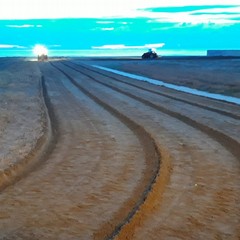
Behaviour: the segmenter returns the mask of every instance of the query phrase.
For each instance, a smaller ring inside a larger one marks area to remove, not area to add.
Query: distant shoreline
[[[86,60],[110,60],[108,61],[117,60],[140,60],[150,62],[149,61],[155,62],[153,61],[170,60],[192,60],[190,59],[199,60],[204,60],[231,59],[239,59],[240,57],[240,56],[201,56],[195,55],[197,56],[188,55],[190,56],[185,55],[181,56],[177,55],[175,56],[161,56],[160,58],[152,60],[142,60],[141,57],[142,56],[88,56],[53,56],[51,57],[50,55],[49,59],[51,62],[51,59],[66,58],[70,58]],[[38,57],[31,56],[33,57],[23,56],[0,56],[0,59],[4,59],[4,58],[8,59],[19,58],[35,59]]]

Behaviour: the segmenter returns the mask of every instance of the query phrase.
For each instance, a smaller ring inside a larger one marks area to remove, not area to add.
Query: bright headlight
[[[44,55],[48,55],[48,50],[45,46],[41,45],[36,45],[33,49],[33,53],[38,56]]]

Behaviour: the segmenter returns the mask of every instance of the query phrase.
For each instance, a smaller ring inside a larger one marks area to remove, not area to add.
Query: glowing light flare
[[[36,45],[33,49],[33,53],[38,56],[44,55],[48,55],[48,50],[45,46],[41,45]]]

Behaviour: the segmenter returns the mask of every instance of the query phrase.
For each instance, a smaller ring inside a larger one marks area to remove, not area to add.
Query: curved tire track
[[[157,110],[167,114],[168,115],[183,122],[192,127],[206,134],[211,138],[219,143],[226,149],[234,155],[238,159],[240,159],[240,152],[239,143],[233,139],[229,136],[217,130],[211,128],[188,117],[160,106],[157,106],[147,100],[124,91],[121,89],[106,84],[105,87],[110,88],[113,90],[121,93]],[[129,223],[124,225],[112,234],[109,239],[113,239],[116,237],[118,240],[118,236],[122,239],[130,239],[134,234],[135,230],[137,226],[141,226],[141,222],[142,222],[146,213],[149,212],[149,206],[153,205],[154,199],[158,193],[155,189],[154,184],[152,190],[148,194],[146,200],[139,207],[139,211],[135,211],[135,214],[130,218]],[[79,87],[83,87],[80,85],[70,76],[60,68],[57,67],[64,75],[69,77],[73,84]],[[155,180],[155,185],[158,185],[161,180],[161,174],[160,177]],[[96,82],[98,82],[94,77],[90,77]],[[99,82],[102,86],[106,83]],[[162,198],[159,194],[157,198]]]
[[[141,189],[143,190],[140,197],[137,201],[135,205],[132,209],[125,210],[125,214],[127,215],[122,222],[116,224],[116,226],[112,227],[115,223],[113,220],[111,223],[104,226],[106,235],[104,236],[99,232],[95,233],[94,239],[101,239],[104,237],[104,239],[112,239],[119,234],[123,226],[130,222],[133,217],[136,213],[142,206],[146,200],[149,194],[153,189],[154,185],[156,184],[159,173],[161,161],[160,163],[161,153],[157,146],[154,139],[152,137],[143,127],[119,111],[103,101],[99,98],[90,92],[85,88],[77,83],[74,79],[60,68],[55,65],[51,63],[51,65],[57,69],[63,74],[78,88],[85,94],[112,114],[119,119],[134,132],[139,139],[145,151],[146,156],[145,156],[147,164],[146,164],[149,169],[147,171],[146,176],[148,183],[145,189]],[[109,226],[114,229],[109,229],[108,225]],[[169,166],[165,166],[165,168],[169,168]],[[133,201],[136,199],[132,199],[129,201]]]
[[[43,106],[45,115],[44,118],[45,118],[44,135],[39,138],[35,147],[25,158],[1,172],[0,173],[0,191],[2,191],[7,187],[12,184],[20,180],[24,175],[33,170],[42,162],[44,161],[51,152],[57,140],[57,126],[52,108],[50,102],[47,92],[45,81],[44,77],[42,77],[40,83],[39,81],[40,94],[42,101]]]
[[[119,88],[106,83],[104,83],[96,79],[90,75],[76,69],[72,68],[73,69],[85,75],[94,81],[100,84],[113,90],[123,94],[140,102],[157,110],[162,112],[183,122],[203,132],[220,143],[220,144],[228,150],[238,159],[240,159],[240,143],[226,134],[194,120],[189,117],[188,117],[177,112],[175,112],[161,106],[155,104],[147,100],[125,91]],[[67,66],[70,68],[72,67]]]
[[[136,84],[125,81],[122,80],[116,77],[111,76],[111,80],[114,80],[122,83],[136,88],[142,90],[161,96],[174,100],[178,101],[194,106],[204,109],[221,114],[232,118],[238,120],[240,120],[240,115],[237,115],[230,112],[215,108],[207,106],[194,102],[194,103],[187,100],[181,98],[175,97],[169,94],[161,93],[158,91],[156,91],[142,87]],[[94,69],[78,64],[75,63],[71,61],[67,61],[74,65],[82,68],[88,71],[90,71],[96,73],[105,77],[109,77],[110,76],[106,74]],[[91,79],[91,75],[89,75],[78,69],[65,63],[66,62],[61,62],[62,64],[90,77]]]

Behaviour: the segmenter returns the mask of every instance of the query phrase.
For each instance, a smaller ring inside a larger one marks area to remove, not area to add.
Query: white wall
[[[239,56],[240,58],[240,50],[208,50],[207,52],[207,56]]]

